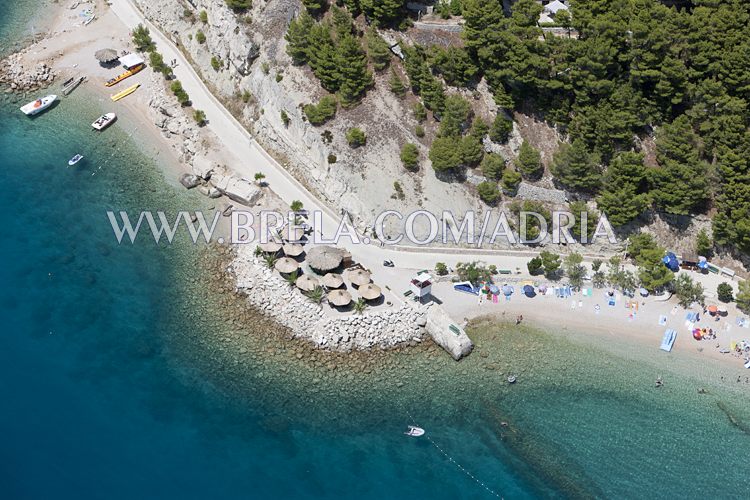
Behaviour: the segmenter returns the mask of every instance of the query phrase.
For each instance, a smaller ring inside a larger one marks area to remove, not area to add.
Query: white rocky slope
[[[472,183],[445,182],[436,178],[427,158],[428,150],[412,132],[417,124],[410,111],[413,100],[396,98],[388,89],[388,72],[376,76],[376,83],[362,103],[351,109],[339,109],[336,118],[317,128],[303,120],[302,105],[316,101],[326,94],[308,68],[294,66],[286,53],[284,35],[289,21],[302,9],[300,1],[256,0],[252,9],[240,16],[232,12],[222,0],[193,0],[189,3],[178,0],[166,0],[156,3],[145,0],[135,0],[147,17],[173,38],[193,60],[206,81],[230,109],[238,111],[259,142],[278,155],[287,169],[331,206],[351,216],[361,230],[385,209],[409,211],[422,208],[438,213],[447,208],[457,214],[470,210],[486,210],[473,191]],[[421,145],[422,167],[415,175],[404,170],[399,157],[401,146],[408,142]],[[351,149],[345,141],[346,130],[355,126],[362,128],[367,136],[367,146]],[[481,106],[489,118],[495,111],[491,99],[482,99]],[[394,181],[398,181],[406,195],[403,200],[394,198]],[[220,59],[223,67],[216,72],[211,65],[212,56]],[[289,125],[285,126],[281,118],[282,109],[291,118]],[[205,43],[199,43],[195,35],[200,30],[206,35]],[[247,91],[253,96],[246,105],[240,96]],[[208,23],[199,21],[199,12],[207,11]],[[333,139],[328,143],[321,134],[329,130]],[[336,155],[336,163],[329,163],[329,155]]]

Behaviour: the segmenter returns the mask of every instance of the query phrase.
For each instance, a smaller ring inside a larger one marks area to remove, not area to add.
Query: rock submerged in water
[[[197,176],[193,174],[186,173],[180,176],[179,181],[182,185],[188,189],[195,188],[201,184],[201,179]]]

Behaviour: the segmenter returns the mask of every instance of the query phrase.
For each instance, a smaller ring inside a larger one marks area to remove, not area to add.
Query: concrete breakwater
[[[240,245],[228,270],[234,276],[238,290],[246,293],[248,302],[261,311],[273,317],[275,321],[290,329],[295,337],[308,340],[320,348],[336,351],[346,351],[374,348],[388,348],[404,344],[416,344],[421,342],[426,332],[426,307],[412,307],[405,304],[398,307],[387,307],[358,315],[345,312],[326,314],[324,307],[312,301],[287,282],[275,271],[266,267],[265,262],[253,255],[254,249],[251,245]]]

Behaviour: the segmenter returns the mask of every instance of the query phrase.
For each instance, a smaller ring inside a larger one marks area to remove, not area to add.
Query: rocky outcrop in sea
[[[33,65],[25,64],[23,60],[24,51],[12,54],[0,62],[0,83],[7,87],[5,91],[7,93],[15,92],[20,93],[34,91],[48,86],[54,81],[56,74],[48,64],[43,62]]]

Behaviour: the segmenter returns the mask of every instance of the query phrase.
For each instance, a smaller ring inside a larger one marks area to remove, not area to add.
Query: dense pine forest
[[[677,215],[710,214],[713,218],[713,240],[718,246],[750,253],[750,139],[748,107],[750,92],[750,4],[740,0],[695,0],[670,7],[657,0],[570,0],[570,10],[556,20],[571,36],[553,36],[537,23],[543,6],[533,0],[517,0],[507,13],[499,0],[454,0],[437,5],[447,15],[463,18],[462,44],[448,47],[425,47],[402,44],[404,62],[396,62],[376,29],[407,30],[411,21],[404,0],[345,0],[329,4],[324,0],[303,0],[307,10],[291,22],[287,35],[288,51],[295,64],[308,64],[324,88],[336,96],[340,106],[355,106],[373,83],[373,72],[387,71],[389,64],[402,64],[408,83],[391,69],[390,88],[397,96],[410,89],[441,123],[429,155],[434,169],[445,172],[480,166],[488,180],[479,192],[485,201],[499,199],[499,188],[510,192],[522,177],[532,181],[543,173],[536,150],[524,143],[517,159],[507,165],[483,150],[481,142],[486,135],[498,143],[508,139],[513,111],[538,114],[568,137],[551,160],[551,169],[556,185],[594,201],[616,227],[626,225],[650,209]],[[484,77],[501,111],[492,124],[473,118],[470,103],[451,89],[472,88]],[[640,150],[643,140],[654,141],[652,155]]]

